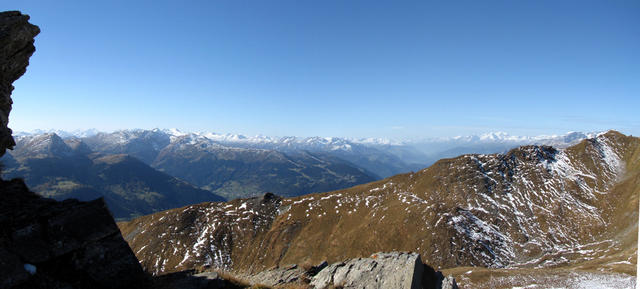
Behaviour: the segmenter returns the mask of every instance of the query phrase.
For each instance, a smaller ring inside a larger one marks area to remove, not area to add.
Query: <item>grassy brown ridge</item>
[[[468,155],[442,160],[419,172],[397,175],[380,181],[332,192],[282,199],[276,197],[233,200],[227,203],[204,203],[141,217],[120,225],[123,234],[146,269],[156,273],[173,272],[203,265],[245,271],[258,271],[278,265],[308,262],[314,264],[324,260],[334,262],[382,251],[413,251],[421,254],[424,262],[441,269],[468,266],[500,268],[577,268],[581,270],[601,270],[635,275],[635,265],[637,261],[638,197],[640,190],[640,139],[611,131],[564,150],[543,146],[526,146],[514,149],[505,154],[483,155]]]

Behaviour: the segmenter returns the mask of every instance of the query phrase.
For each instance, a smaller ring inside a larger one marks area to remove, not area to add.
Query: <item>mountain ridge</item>
[[[465,135],[460,135],[447,137],[414,138],[412,139],[400,140],[388,138],[370,137],[361,138],[314,136],[305,137],[291,136],[271,136],[259,134],[251,136],[247,135],[230,133],[218,133],[207,131],[191,132],[193,131],[184,131],[174,128],[165,129],[157,128],[152,129],[129,129],[110,131],[102,131],[95,129],[77,130],[69,131],[57,129],[40,129],[29,131],[20,131],[14,132],[14,137],[19,137],[51,133],[55,133],[63,138],[75,137],[78,138],[84,138],[94,136],[99,134],[130,133],[150,131],[151,132],[161,132],[171,136],[177,137],[187,135],[193,135],[202,136],[222,143],[226,142],[265,143],[316,143],[335,144],[337,148],[348,148],[348,146],[342,146],[337,144],[356,143],[361,144],[384,145],[401,145],[411,143],[421,143],[444,142],[453,140],[466,141],[488,141],[511,142],[519,142],[542,141],[540,144],[547,144],[546,141],[557,140],[580,140],[586,138],[590,138],[607,131],[595,131],[589,132],[571,131],[561,134],[519,135],[513,135],[503,131],[494,131],[477,134]]]
[[[399,250],[420,252],[424,262],[440,268],[451,268],[460,266],[513,267],[601,266],[605,269],[631,273],[631,264],[637,260],[637,248],[632,241],[637,234],[637,203],[640,139],[609,131],[565,149],[533,145],[516,148],[504,154],[482,155],[464,155],[456,158],[440,160],[429,168],[342,190],[293,198],[270,198],[270,214],[260,214],[249,200],[236,200],[226,203],[190,206],[141,217],[120,225],[124,235],[145,268],[151,272],[160,273],[200,265],[255,271],[276,265],[305,262],[334,261],[367,255],[377,251]],[[149,240],[157,238],[155,227],[170,232],[177,227],[181,228],[168,236],[174,243],[165,243],[165,249],[158,248]],[[195,221],[193,226],[176,226],[173,221],[185,219]],[[209,256],[209,251],[223,257],[208,260],[192,256]],[[631,218],[631,222],[618,223],[623,216]]]
[[[267,149],[287,153],[306,151],[319,152],[341,158],[382,178],[411,171],[416,171],[432,164],[437,160],[468,153],[495,153],[504,152],[517,146],[530,144],[551,145],[558,147],[566,147],[574,144],[583,139],[593,136],[597,133],[588,133],[572,132],[562,135],[515,136],[502,132],[488,133],[479,135],[442,138],[419,139],[406,141],[399,141],[377,138],[366,138],[362,139],[331,137],[276,137],[260,135],[254,136],[247,136],[235,134],[220,134],[208,132],[183,132],[176,129],[130,129],[107,133],[94,130],[76,132],[77,136],[73,136],[70,132],[56,131],[70,138],[80,138],[94,150],[107,153],[130,153],[151,165],[161,149],[178,139],[189,138],[230,147],[253,149]],[[23,137],[43,132],[42,130],[33,133],[18,133]]]

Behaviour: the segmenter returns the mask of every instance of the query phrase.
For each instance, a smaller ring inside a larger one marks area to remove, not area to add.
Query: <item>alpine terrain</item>
[[[419,252],[424,262],[441,269],[474,266],[490,268],[572,268],[634,274],[637,260],[638,196],[640,189],[640,139],[609,130],[564,149],[533,145],[513,149],[504,154],[467,155],[441,160],[421,171],[394,176],[383,180],[337,191],[291,198],[281,198],[272,194],[249,199],[240,199],[225,203],[205,203],[153,214],[119,224],[123,233],[145,269],[158,274],[202,266],[251,271],[260,271],[273,266],[294,263],[317,263],[323,260],[334,262],[348,258],[368,256],[374,252],[399,250]]]

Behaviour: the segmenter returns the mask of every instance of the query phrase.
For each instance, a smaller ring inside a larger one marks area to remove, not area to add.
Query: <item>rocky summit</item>
[[[283,199],[270,195],[266,198],[241,199],[226,203],[204,203],[145,216],[118,225],[146,270],[159,274],[200,266],[259,272],[274,266],[298,263],[338,262],[345,259],[369,256],[374,252],[403,250],[419,253],[425,263],[441,268],[472,266],[495,268],[551,268],[566,266],[632,274],[635,270],[637,252],[638,198],[640,174],[640,139],[609,131],[564,149],[558,149],[548,146],[522,146],[504,154],[468,155],[441,160],[432,166],[416,173],[405,174],[344,190]]]

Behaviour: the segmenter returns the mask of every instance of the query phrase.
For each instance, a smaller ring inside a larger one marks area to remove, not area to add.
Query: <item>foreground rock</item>
[[[61,202],[42,198],[29,191],[21,180],[11,181],[0,181],[0,229],[0,288],[128,288],[132,286],[142,286],[145,282],[145,276],[135,256],[122,237],[102,198],[88,203],[75,200],[68,200]]]
[[[420,255],[416,253],[400,252],[392,252],[388,253],[376,253],[367,258],[358,258],[329,265],[325,262],[318,265],[309,267],[294,265],[290,265],[277,268],[273,268],[254,274],[240,274],[236,276],[250,284],[287,288],[285,287],[296,284],[305,288],[345,288],[388,289],[404,288],[419,289],[423,288],[432,289],[453,289],[458,288],[455,280],[452,276],[444,277],[441,272],[435,270],[429,266],[422,263]]]
[[[313,277],[310,284],[315,288],[325,288],[331,286],[340,286],[344,288],[409,288],[413,289],[428,288],[458,288],[454,280],[449,278],[446,279],[450,284],[442,284],[445,279],[440,272],[436,272],[430,267],[422,263],[419,254],[415,253],[395,252],[389,253],[379,253],[371,255],[369,258],[362,258],[352,259],[346,262],[336,263],[330,265]]]
[[[251,284],[258,284],[270,286],[278,286],[286,284],[295,283],[305,283],[305,281],[308,281],[308,276],[306,271],[302,268],[296,264],[292,264],[281,268],[274,268],[260,272],[259,273],[246,275],[247,274],[239,274],[238,277],[246,281]]]

